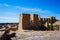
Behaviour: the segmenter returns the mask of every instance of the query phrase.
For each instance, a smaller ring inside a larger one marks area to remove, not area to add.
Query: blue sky
[[[60,0],[0,0],[0,23],[6,22],[4,23],[8,22],[6,23],[13,22],[18,22],[19,20],[19,14],[25,13],[29,14],[27,13],[32,14],[37,14],[41,17],[44,18],[52,16],[55,16],[56,18],[56,19],[60,20]]]

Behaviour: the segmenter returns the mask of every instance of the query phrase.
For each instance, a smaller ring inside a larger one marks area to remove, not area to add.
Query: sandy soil
[[[58,35],[60,35],[60,31],[31,31],[19,32],[17,30],[16,35],[16,40],[60,40],[60,36]]]

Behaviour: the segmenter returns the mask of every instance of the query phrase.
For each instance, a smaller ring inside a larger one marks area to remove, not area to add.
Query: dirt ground
[[[30,31],[26,30],[28,31],[20,32],[16,31],[16,40],[60,40],[60,31],[32,31],[34,30]]]

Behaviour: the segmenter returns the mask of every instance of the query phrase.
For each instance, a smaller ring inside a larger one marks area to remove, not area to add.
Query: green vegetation
[[[50,23],[49,30],[53,30],[53,25],[54,21],[52,20],[50,20]]]
[[[53,20],[50,20],[49,24],[50,22],[50,24],[47,29],[48,30],[53,30],[53,22],[54,24]]]

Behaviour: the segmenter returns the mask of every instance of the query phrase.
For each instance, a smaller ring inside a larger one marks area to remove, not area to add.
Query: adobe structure
[[[54,21],[55,22],[56,21],[55,17],[45,18],[38,17],[40,16],[36,14],[20,14],[19,19],[19,25],[18,29],[21,30],[25,29],[24,30],[26,29],[27,31],[27,29],[30,30],[40,30],[44,29],[45,30],[49,25],[50,20]]]

